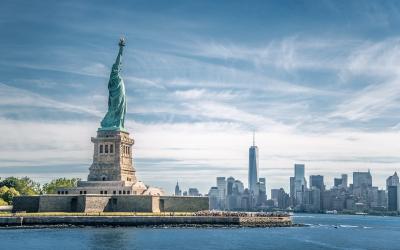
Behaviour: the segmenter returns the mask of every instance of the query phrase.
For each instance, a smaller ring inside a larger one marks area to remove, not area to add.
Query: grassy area
[[[179,216],[190,216],[194,213],[186,212],[176,212],[172,213],[168,212],[155,213],[147,212],[99,212],[94,213],[74,212],[50,212],[28,213],[10,213],[2,212],[4,213],[0,213],[0,217],[13,216],[31,217],[36,216],[172,216],[170,215]]]

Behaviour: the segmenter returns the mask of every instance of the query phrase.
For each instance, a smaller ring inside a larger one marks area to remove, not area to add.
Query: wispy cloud
[[[388,115],[394,114],[386,112],[400,109],[400,71],[398,65],[400,65],[400,38],[391,38],[386,40],[374,43],[369,42],[361,46],[350,55],[347,63],[341,74],[353,75],[359,76],[360,75],[365,77],[362,86],[366,86],[360,90],[354,91],[353,95],[339,104],[335,112],[330,115],[332,117],[342,117],[351,120],[355,120],[366,121]]]
[[[269,41],[266,45],[258,46],[247,46],[230,43],[219,43],[214,41],[210,42],[199,42],[188,48],[189,53],[201,57],[206,57],[224,60],[238,60],[251,63],[258,69],[261,69],[270,66],[288,71],[306,69],[310,70],[323,69],[335,70],[340,68],[340,61],[342,60],[350,45],[353,45],[354,41],[338,40],[333,41],[311,38],[302,38],[298,36],[293,36],[278,40]]]
[[[345,118],[349,120],[355,120],[366,121],[384,116],[387,111],[393,110],[394,108],[400,109],[400,78],[394,81],[383,83],[379,83],[375,85],[370,85],[365,88],[351,97],[351,99],[345,101],[338,106],[334,113],[330,114],[330,117],[340,117]],[[389,113],[388,115],[393,115],[393,113]]]
[[[380,76],[384,77],[395,76],[400,76],[400,70],[398,66],[400,64],[400,37],[395,37],[393,38],[389,38],[382,41],[376,42],[364,42],[359,46],[349,55],[348,62],[344,69],[354,74],[369,75]]]
[[[236,92],[236,93],[230,90],[220,91],[209,91],[205,89],[201,89],[193,88],[195,89],[181,90],[177,90],[173,93],[178,97],[184,100],[194,100],[198,99],[207,100],[217,100],[228,101],[237,98],[239,98],[239,93]],[[242,93],[243,96],[246,93]]]
[[[8,106],[29,107],[48,108],[62,110],[70,112],[85,113],[98,117],[102,116],[99,111],[76,105],[68,103],[57,101],[29,91],[4,84],[0,82],[0,105],[4,107]]]

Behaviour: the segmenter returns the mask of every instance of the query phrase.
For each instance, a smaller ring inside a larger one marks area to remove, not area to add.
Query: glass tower
[[[258,158],[258,148],[259,147],[255,146],[255,137],[253,132],[253,144],[249,149],[249,163],[248,182],[248,187],[251,192],[255,192],[257,188],[258,174],[258,168],[259,163]]]
[[[303,195],[306,190],[305,172],[305,168],[304,164],[296,164],[294,165],[295,171],[294,182],[294,192],[296,204],[300,205],[301,204],[303,203]]]

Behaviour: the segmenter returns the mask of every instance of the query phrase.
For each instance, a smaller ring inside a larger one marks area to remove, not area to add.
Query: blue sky
[[[253,129],[260,149],[260,176],[266,176],[268,189],[288,186],[294,163],[306,163],[306,175],[323,174],[329,187],[334,177],[357,170],[372,170],[375,185],[382,187],[387,176],[399,169],[400,112],[400,3],[393,1],[132,1],[2,1],[0,9],[0,120],[1,137],[0,152],[0,176],[30,176],[41,182],[61,176],[86,178],[92,155],[90,137],[94,136],[107,107],[107,84],[110,68],[116,55],[118,38],[122,35],[127,39],[122,72],[127,91],[128,101],[127,127],[136,141],[134,159],[139,178],[149,184],[162,187],[170,193],[178,179],[183,189],[198,187],[201,192],[207,192],[217,176],[232,176],[247,182],[247,156]]]

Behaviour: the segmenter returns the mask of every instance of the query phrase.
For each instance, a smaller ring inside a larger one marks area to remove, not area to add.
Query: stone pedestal
[[[135,174],[135,170],[132,159],[132,145],[134,144],[134,140],[130,138],[128,132],[120,131],[104,130],[106,131],[99,130],[97,133],[97,137],[92,137],[91,140],[94,144],[93,162],[89,170],[88,181],[123,181],[127,187],[133,185],[137,182]]]

